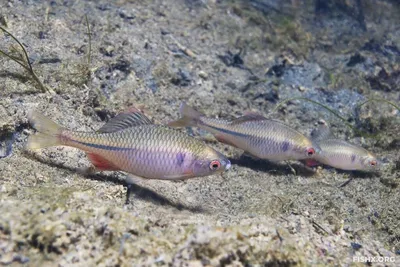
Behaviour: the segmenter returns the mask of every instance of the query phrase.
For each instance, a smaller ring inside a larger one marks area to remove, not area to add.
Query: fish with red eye
[[[176,121],[170,122],[168,126],[177,127],[182,127],[191,126],[198,127],[213,134],[218,141],[238,148],[255,157],[272,161],[297,160],[313,158],[319,152],[319,147],[303,134],[279,121],[268,119],[259,114],[253,113],[249,113],[241,117],[232,120],[218,119],[207,117],[186,104],[182,103],[180,109],[181,118]]]
[[[307,151],[307,155],[310,157],[314,156],[316,152],[314,148],[308,148]]]
[[[210,165],[210,169],[214,171],[218,170],[221,166],[221,163],[217,160],[215,160],[211,162]]]
[[[182,132],[163,125],[155,124],[137,109],[131,108],[126,112],[120,113],[95,132],[80,132],[68,130],[58,125],[46,117],[36,112],[29,112],[29,121],[38,132],[28,138],[27,149],[38,149],[60,145],[74,147],[85,151],[96,170],[115,171],[124,171],[131,174],[127,180],[128,184],[141,179],[153,179],[180,180],[217,174],[230,168],[230,162],[225,156],[208,146],[203,142]]]
[[[377,161],[375,160],[371,160],[370,163],[370,165],[374,167],[375,166],[377,165]]]
[[[312,131],[311,135],[311,139],[319,145],[322,151],[312,160],[307,160],[305,165],[313,167],[320,163],[340,169],[345,170],[361,170],[365,171],[370,170],[378,170],[378,161],[372,153],[361,147],[350,143],[344,140],[337,139],[332,133],[326,121],[320,120],[317,128]]]

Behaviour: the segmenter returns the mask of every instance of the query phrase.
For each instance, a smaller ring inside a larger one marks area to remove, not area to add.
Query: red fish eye
[[[313,156],[315,153],[315,149],[313,148],[308,148],[307,151],[307,155],[309,156]]]
[[[370,165],[372,166],[376,166],[377,165],[377,161],[376,160],[372,160],[371,162],[370,160]]]
[[[210,165],[210,169],[214,171],[219,169],[221,165],[221,163],[217,160],[215,160],[211,162]]]

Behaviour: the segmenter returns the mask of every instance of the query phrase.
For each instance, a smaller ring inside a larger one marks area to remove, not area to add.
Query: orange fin
[[[307,159],[303,161],[302,161],[306,166],[310,167],[314,167],[319,165],[321,164],[317,161],[312,159]]]
[[[92,164],[99,170],[102,171],[108,170],[111,171],[119,170],[119,169],[106,159],[99,155],[94,153],[87,152],[87,155]]]

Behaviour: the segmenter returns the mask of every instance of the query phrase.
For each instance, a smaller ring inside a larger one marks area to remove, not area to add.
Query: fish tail
[[[170,122],[168,125],[171,127],[180,127],[195,126],[199,123],[200,119],[203,115],[204,114],[202,114],[191,107],[184,102],[180,105],[180,110],[181,118],[175,121]]]
[[[61,140],[60,138],[63,128],[48,118],[41,114],[35,111],[31,111],[28,115],[28,118],[31,125],[39,132],[34,135],[31,135],[28,139],[27,143],[26,148],[31,150],[44,148],[54,146],[61,145]]]

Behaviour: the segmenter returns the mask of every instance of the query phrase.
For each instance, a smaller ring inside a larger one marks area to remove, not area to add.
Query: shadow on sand
[[[281,162],[277,163],[266,160],[254,158],[244,154],[243,154],[238,158],[230,158],[231,163],[242,167],[246,167],[256,171],[265,172],[269,173],[274,176],[295,175],[300,175],[308,177],[312,176],[316,173],[312,169],[307,167],[300,163],[294,162]]]
[[[50,159],[43,158],[36,154],[25,150],[25,155],[29,158],[40,162],[49,166],[54,167],[60,168],[68,171],[72,173],[77,173],[83,176],[92,180],[103,181],[108,181],[113,183],[122,185],[127,186],[127,183],[125,181],[125,174],[121,172],[114,172],[114,174],[108,175],[103,173],[85,174],[78,168],[76,168],[55,162]],[[173,202],[164,196],[145,187],[136,184],[132,184],[130,188],[130,193],[133,193],[135,197],[146,201],[152,202],[153,204],[163,206],[167,205],[175,208],[179,210],[186,210],[195,213],[203,213],[207,212],[203,208],[198,206],[192,207],[187,206],[183,204]],[[132,194],[131,196],[128,206],[134,206],[134,201],[132,201]]]

